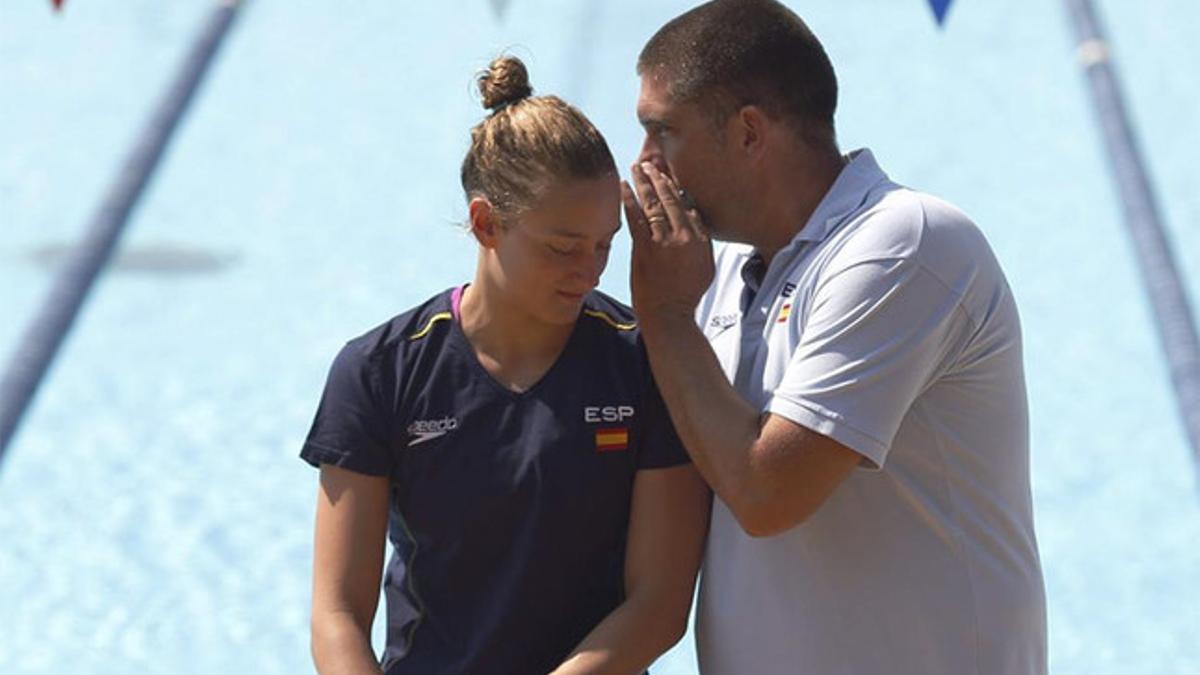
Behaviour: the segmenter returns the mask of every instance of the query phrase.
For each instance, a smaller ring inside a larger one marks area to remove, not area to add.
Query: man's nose
[[[649,162],[662,173],[670,175],[671,172],[666,161],[657,145],[648,139],[644,144],[637,160],[638,164],[645,162]]]
[[[636,162],[640,163],[649,161],[653,163],[657,166],[661,165],[661,152],[653,138],[648,134],[644,140]]]

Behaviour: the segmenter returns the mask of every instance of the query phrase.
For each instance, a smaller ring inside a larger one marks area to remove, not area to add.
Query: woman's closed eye
[[[572,256],[579,253],[579,246],[564,247],[552,244],[547,244],[547,248],[556,255],[567,256]],[[611,242],[598,242],[595,247],[596,252],[607,253],[611,250]]]

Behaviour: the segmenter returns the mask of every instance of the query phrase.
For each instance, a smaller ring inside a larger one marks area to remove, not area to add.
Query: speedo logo
[[[429,420],[418,420],[411,423],[406,430],[413,437],[408,444],[408,448],[442,436],[457,428],[458,420],[453,417],[446,417],[441,419]]]
[[[740,316],[737,312],[728,314],[715,315],[709,320],[708,327],[724,329],[728,328],[738,323]]]

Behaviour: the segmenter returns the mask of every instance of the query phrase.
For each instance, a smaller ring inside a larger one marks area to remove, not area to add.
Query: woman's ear
[[[481,246],[491,249],[496,247],[500,224],[496,213],[489,201],[482,197],[473,197],[469,203],[469,215],[471,232]]]

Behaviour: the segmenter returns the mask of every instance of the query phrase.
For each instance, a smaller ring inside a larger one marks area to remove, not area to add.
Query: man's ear
[[[469,203],[469,215],[471,232],[480,245],[489,249],[496,248],[500,224],[496,212],[491,204],[485,197],[472,197]]]
[[[752,158],[757,158],[764,150],[766,137],[772,122],[768,117],[763,109],[755,105],[744,105],[731,119],[731,129],[727,130],[731,132],[738,148]]]

